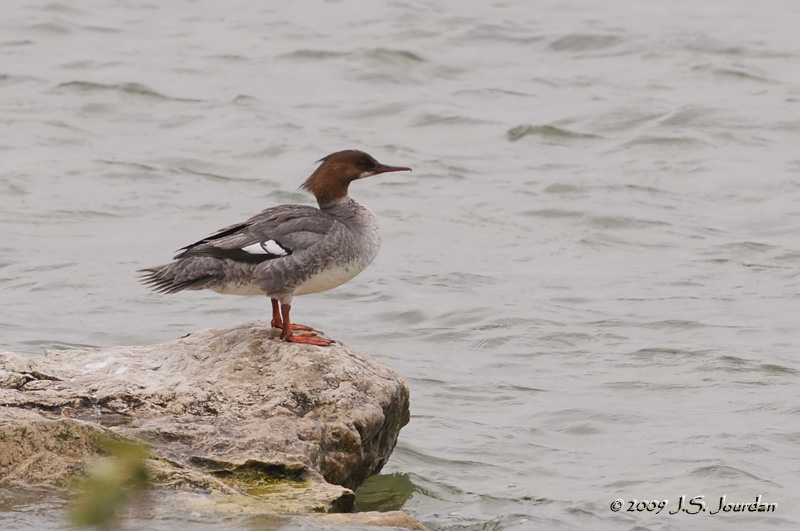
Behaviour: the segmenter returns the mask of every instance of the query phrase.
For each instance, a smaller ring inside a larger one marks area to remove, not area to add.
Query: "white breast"
[[[336,287],[347,282],[363,271],[367,264],[360,264],[353,263],[345,265],[338,265],[330,267],[312,276],[296,289],[295,295],[301,295],[315,293],[328,290]]]
[[[264,296],[265,292],[256,284],[236,283],[230,282],[228,283],[209,287],[211,290],[221,294],[239,295],[246,296]]]

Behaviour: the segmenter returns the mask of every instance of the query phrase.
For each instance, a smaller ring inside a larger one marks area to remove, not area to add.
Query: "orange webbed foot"
[[[287,304],[280,304],[278,300],[273,298],[272,301],[273,317],[271,321],[271,327],[281,329],[280,339],[290,342],[320,346],[329,346],[335,342],[323,336],[322,332],[305,325],[292,323],[290,319],[290,314],[291,306]],[[297,335],[293,332],[299,332]]]
[[[324,335],[324,333],[309,326],[295,323],[291,323],[290,327],[293,332],[308,332],[310,333]],[[277,322],[273,319],[271,322],[271,327],[274,328],[283,330],[285,325],[281,322]]]
[[[336,341],[313,334],[293,334],[284,339],[289,342],[319,346],[331,346]]]

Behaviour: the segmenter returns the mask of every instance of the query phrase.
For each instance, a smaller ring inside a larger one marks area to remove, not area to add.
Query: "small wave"
[[[285,53],[277,56],[278,59],[311,61],[316,60],[326,60],[339,58],[347,56],[348,52],[336,52],[327,50],[309,49],[303,49]]]
[[[651,391],[678,391],[690,389],[696,389],[701,386],[694,384],[657,383],[637,381],[620,381],[601,384],[602,387],[611,389],[624,390]]]
[[[705,34],[696,34],[687,39],[685,35],[679,35],[676,40],[682,48],[691,51],[730,56],[743,56],[748,54],[747,50],[741,46],[725,42]]]
[[[48,3],[38,8],[38,10],[48,12],[60,13],[69,14],[79,14],[83,15],[86,14],[85,11],[80,10],[72,6],[62,3],[51,2],[53,3]]]
[[[409,310],[401,312],[386,312],[382,313],[377,316],[381,321],[391,323],[399,323],[407,325],[413,325],[429,321],[427,316],[424,312],[417,310]]]
[[[719,67],[711,64],[705,64],[693,67],[692,70],[698,72],[706,72],[711,74],[720,78],[736,81],[751,81],[761,83],[774,83],[776,82],[762,75],[746,71],[744,67],[734,68]]]
[[[538,217],[552,219],[562,219],[566,218],[569,219],[582,218],[585,214],[584,212],[551,208],[532,210],[521,212],[520,215],[530,217]]]
[[[74,350],[93,349],[98,348],[98,344],[93,344],[74,342],[68,342],[55,340],[41,339],[21,341],[20,344],[36,347],[43,350],[46,355],[49,351],[68,350]]]
[[[624,237],[618,232],[613,232],[607,230],[590,233],[578,240],[578,244],[585,247],[596,250],[622,248],[651,249],[674,249],[677,247],[676,243],[665,239],[657,239],[652,235],[653,231],[643,231],[639,237],[630,236]],[[636,233],[627,232],[630,235]]]
[[[31,193],[28,189],[24,187],[19,183],[15,182],[8,181],[6,182],[0,182],[0,196],[4,197],[19,196],[25,196]],[[1,147],[0,151],[2,151]]]
[[[651,347],[640,349],[630,355],[648,358],[653,357],[682,357],[686,356],[690,357],[694,357],[698,355],[703,355],[708,353],[708,351],[702,350],[690,350],[678,348],[658,347]]]
[[[238,181],[251,182],[255,179],[247,179],[225,175],[202,171],[186,167],[179,167],[174,170],[179,173],[187,174],[205,178],[212,181],[233,182]],[[264,179],[259,179],[259,182],[264,182]],[[274,182],[269,184],[275,184]]]
[[[67,35],[72,31],[67,25],[54,22],[44,23],[36,24],[29,26],[29,29],[38,32],[45,33],[53,35]]]
[[[559,38],[549,45],[550,49],[561,52],[574,52],[606,49],[617,45],[623,40],[618,37],[611,35],[587,34],[570,34]]]
[[[453,93],[454,96],[467,95],[475,95],[494,100],[494,99],[506,96],[519,97],[530,97],[533,95],[515,90],[511,90],[500,88],[472,88],[468,89],[458,90]]]
[[[733,252],[737,255],[749,255],[749,256],[778,249],[777,246],[756,242],[748,241],[741,242],[736,242],[718,245],[712,248],[712,252],[720,251]]]
[[[584,220],[584,224],[593,227],[605,229],[647,229],[656,226],[670,226],[671,224],[667,222],[656,220],[651,220],[626,216],[600,216],[587,216]]]
[[[162,99],[168,99],[167,97],[150,88],[145,85],[137,83],[103,84],[91,82],[79,81],[73,81],[58,84],[56,89],[69,89],[81,92],[110,91],[119,91],[132,94],[143,95],[155,97]]]
[[[78,60],[62,64],[60,68],[72,70],[80,70],[95,71],[107,68],[120,67],[122,63],[115,61],[109,61],[103,62],[92,60]]]
[[[554,183],[547,186],[542,192],[553,194],[583,194],[586,192],[586,188],[583,186],[566,183]]]
[[[116,211],[104,211],[89,209],[61,209],[49,212],[48,217],[50,221],[60,219],[66,219],[70,220],[81,219],[112,218],[122,218],[126,214]]]
[[[394,64],[421,63],[426,61],[424,58],[411,51],[382,48],[374,48],[376,49],[367,50],[365,55],[369,58],[383,63]]]
[[[467,346],[468,349],[476,349],[480,350],[485,349],[489,349],[489,350],[497,348],[508,342],[511,338],[503,336],[505,337],[486,337],[471,341]]]
[[[463,116],[425,113],[414,120],[413,125],[418,126],[449,125],[473,125],[491,123],[486,121]]]
[[[148,172],[154,172],[159,171],[159,168],[149,165],[137,162],[116,161],[103,159],[95,159],[95,161],[104,164],[112,166],[116,166],[117,165]]]
[[[538,337],[537,342],[544,344],[552,348],[556,347],[563,348],[576,348],[592,341],[595,338],[590,334],[578,332],[551,332]]]
[[[394,102],[392,103],[387,103],[374,106],[364,106],[351,111],[348,111],[341,114],[342,118],[353,119],[357,119],[389,116],[396,115],[405,110],[408,106],[406,103]]]
[[[529,26],[522,24],[507,23],[503,24],[482,23],[476,25],[457,35],[453,39],[454,42],[471,44],[477,41],[490,41],[505,42],[526,45],[531,45],[545,39],[545,35],[533,35]],[[474,23],[471,19],[468,24],[471,25]]]
[[[683,149],[690,148],[710,147],[711,145],[708,143],[692,137],[683,135],[679,136],[642,135],[622,145],[622,148],[628,148],[641,146],[646,147],[657,147]]]
[[[697,127],[709,125],[710,120],[707,118],[716,113],[713,109],[703,107],[689,106],[670,113],[659,122],[659,126],[670,127]]]
[[[740,469],[725,465],[717,464],[715,465],[706,466],[696,468],[690,472],[690,476],[707,478],[732,479],[741,478],[758,481],[763,479],[757,476]]]
[[[640,327],[658,330],[685,330],[703,328],[710,326],[698,321],[677,319],[666,319],[668,320],[663,320],[646,323],[639,323]]]
[[[0,74],[0,86],[9,86],[28,83],[34,84],[47,84],[44,80],[38,78],[27,76],[20,76],[8,74]]]
[[[798,374],[798,371],[791,368],[780,365],[772,364],[761,364],[758,368],[762,371],[768,374],[773,375],[794,375]]]
[[[0,43],[0,46],[5,46],[3,47],[10,46],[8,47],[15,46],[26,46],[35,45],[37,42],[27,39],[17,40],[7,41]]]
[[[54,88],[69,90],[81,93],[112,92],[119,92],[128,95],[143,96],[147,98],[162,100],[181,101],[191,102],[201,100],[196,100],[180,98],[174,98],[164,95],[153,89],[143,84],[132,82],[128,83],[106,84],[82,81],[70,81],[58,85]]]
[[[605,131],[623,131],[632,130],[663,117],[665,113],[646,109],[615,108],[591,120],[590,124],[593,128]]]
[[[235,105],[239,105],[247,107],[255,106],[259,106],[263,105],[263,101],[256,97],[244,94],[240,94],[235,97],[231,102]]]
[[[92,32],[99,33],[109,34],[122,33],[124,30],[118,28],[105,26],[80,26],[80,29]]]
[[[584,423],[571,425],[559,430],[555,430],[555,431],[564,433],[572,435],[592,435],[604,433],[604,430],[594,426],[590,423]]]
[[[600,138],[595,135],[576,132],[550,125],[537,125],[523,124],[508,130],[506,136],[509,141],[516,141],[528,136],[534,136],[550,142],[560,142],[573,140],[592,139]]]

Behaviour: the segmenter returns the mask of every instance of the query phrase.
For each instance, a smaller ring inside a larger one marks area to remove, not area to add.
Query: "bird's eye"
[[[369,160],[365,158],[361,158],[357,161],[357,165],[362,168],[369,168],[371,165]]]

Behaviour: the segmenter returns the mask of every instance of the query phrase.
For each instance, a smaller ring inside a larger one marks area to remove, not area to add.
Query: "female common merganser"
[[[272,302],[272,326],[283,329],[279,337],[286,341],[324,346],[330,345],[333,341],[319,336],[317,331],[309,327],[292,323],[290,319],[291,304],[294,296],[329,290],[350,280],[363,270],[376,256],[381,242],[377,221],[374,214],[348,196],[348,186],[353,181],[381,173],[412,170],[410,168],[383,165],[363,151],[347,150],[328,155],[301,187],[316,196],[319,208],[300,205],[282,205],[265,210],[246,221],[229,227],[181,249],[170,264],[140,270],[142,282],[158,292],[175,293],[184,290],[210,289],[223,294],[252,295],[266,295]]]

